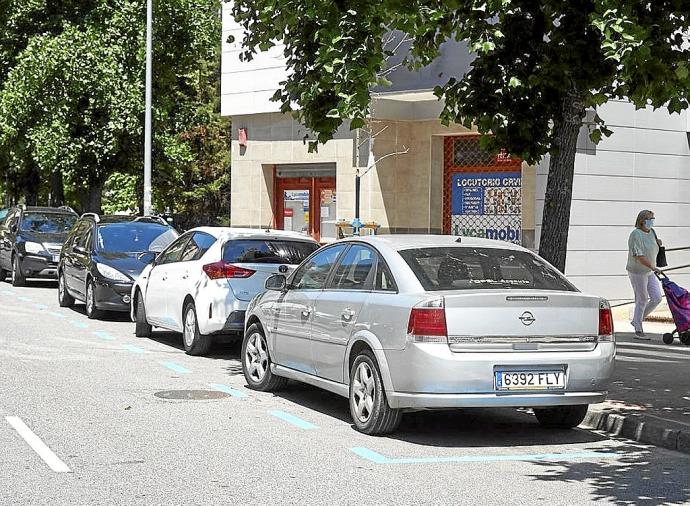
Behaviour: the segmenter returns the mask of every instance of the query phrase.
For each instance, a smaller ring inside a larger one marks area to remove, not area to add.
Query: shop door
[[[276,210],[275,220],[277,229],[297,232],[312,236],[318,241],[328,241],[336,238],[335,217],[336,200],[335,193],[335,178],[329,177],[305,177],[303,178],[276,178],[276,188],[274,209]]]

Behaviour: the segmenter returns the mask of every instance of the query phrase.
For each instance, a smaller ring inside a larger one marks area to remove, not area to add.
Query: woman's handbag
[[[656,260],[656,266],[660,268],[663,267],[667,267],[668,265],[666,257],[666,248],[663,246],[659,246],[659,251]],[[655,231],[652,229],[653,232],[656,239],[658,244],[658,238]]]

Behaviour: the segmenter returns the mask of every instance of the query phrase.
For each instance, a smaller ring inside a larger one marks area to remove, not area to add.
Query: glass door
[[[274,205],[276,229],[292,231],[309,235],[322,242],[328,242],[336,238],[336,211],[335,178],[331,177],[309,178],[276,178]]]

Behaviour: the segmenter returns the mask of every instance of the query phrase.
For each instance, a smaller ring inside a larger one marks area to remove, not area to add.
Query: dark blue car
[[[7,214],[0,224],[0,280],[4,280],[10,273],[13,286],[24,286],[28,278],[55,278],[57,274],[57,264],[62,246],[78,216],[74,211],[67,207],[32,207],[18,206],[9,209]]]
[[[154,259],[156,255],[178,237],[178,232],[161,217],[99,216],[93,213],[87,213],[78,220],[63,246],[58,267],[58,295],[60,307],[70,307],[76,300],[85,302],[87,317],[96,319],[105,311],[130,311],[130,293],[133,284],[145,266]]]

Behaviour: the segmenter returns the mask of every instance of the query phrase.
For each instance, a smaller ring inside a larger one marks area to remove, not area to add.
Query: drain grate
[[[215,390],[170,390],[157,392],[154,395],[159,398],[169,400],[210,400],[231,397],[227,393]]]

